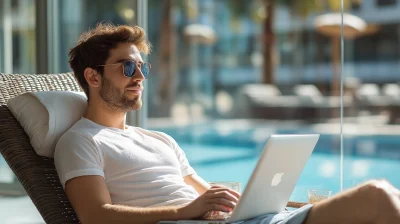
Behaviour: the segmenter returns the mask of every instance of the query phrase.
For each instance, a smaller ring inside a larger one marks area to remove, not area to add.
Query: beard
[[[120,89],[115,86],[112,82],[112,81],[103,76],[102,81],[100,93],[100,96],[106,104],[108,106],[111,108],[120,112],[125,112],[133,110],[137,110],[141,108],[142,104],[141,96],[139,95],[134,98],[135,99],[129,99],[125,94],[123,90],[121,93]],[[139,85],[140,84],[136,84],[135,86]]]

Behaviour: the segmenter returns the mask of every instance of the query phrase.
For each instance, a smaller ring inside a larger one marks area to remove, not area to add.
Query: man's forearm
[[[81,220],[83,224],[89,224],[94,223],[98,224],[102,223],[133,224],[154,224],[162,220],[176,220],[185,219],[185,216],[182,210],[182,207],[166,207],[144,208],[130,207],[126,206],[106,204],[101,209],[97,211],[92,214],[90,220]]]

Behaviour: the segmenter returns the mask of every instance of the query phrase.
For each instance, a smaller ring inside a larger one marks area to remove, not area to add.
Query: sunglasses
[[[129,77],[129,78],[133,77],[133,76],[138,66],[145,79],[147,79],[151,68],[151,64],[146,62],[142,63],[136,63],[135,61],[131,60],[127,60],[125,61],[124,61],[113,64],[97,65],[103,67],[108,66],[123,65],[123,73],[125,77]]]

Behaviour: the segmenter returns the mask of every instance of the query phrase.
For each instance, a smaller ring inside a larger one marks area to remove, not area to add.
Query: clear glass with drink
[[[308,191],[308,200],[310,204],[314,204],[326,199],[330,198],[332,193],[332,191],[331,190],[317,189],[311,189],[309,190]]]
[[[208,183],[212,186],[222,186],[238,192],[240,193],[241,191],[241,183],[239,182],[210,182]]]

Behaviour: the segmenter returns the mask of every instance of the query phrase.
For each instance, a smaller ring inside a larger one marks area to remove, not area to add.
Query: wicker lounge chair
[[[37,155],[30,144],[29,138],[19,123],[14,117],[6,105],[8,100],[26,92],[49,91],[81,91],[72,73],[56,74],[41,74],[37,75],[21,74],[0,74],[0,152],[20,182],[38,210],[46,223],[56,224],[60,223],[80,223],[76,214],[72,208],[64,192],[54,165],[53,159]],[[302,207],[305,203],[289,202],[288,207]]]
[[[63,90],[80,91],[80,87],[75,80],[73,74],[69,73],[63,74],[27,75],[10,75],[0,74],[0,152],[20,182],[38,210],[46,223],[56,224],[60,223],[80,223],[74,211],[70,205],[62,187],[55,169],[53,159],[37,155],[30,144],[30,140],[19,123],[14,117],[8,108],[6,104],[9,99],[17,96],[26,92],[47,91],[58,91]]]

